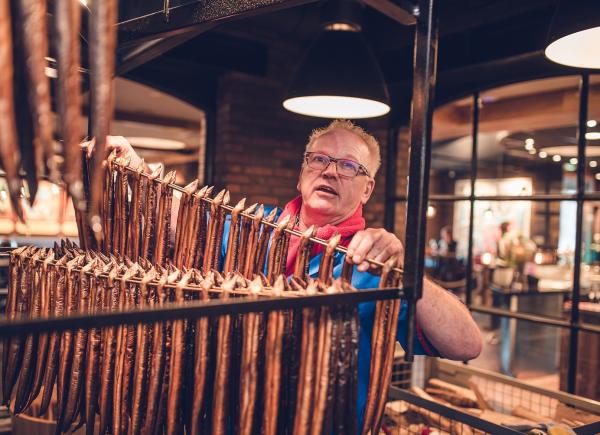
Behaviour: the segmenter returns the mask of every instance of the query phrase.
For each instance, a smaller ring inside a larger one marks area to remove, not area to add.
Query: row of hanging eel
[[[15,413],[25,412],[33,403],[39,404],[37,415],[43,415],[51,408],[57,419],[57,431],[65,432],[86,424],[87,432],[123,434],[154,433],[279,434],[357,433],[356,411],[358,340],[358,316],[356,304],[207,317],[191,320],[181,319],[145,324],[69,330],[12,337],[4,340],[3,399]],[[304,275],[289,283],[282,274],[271,283],[257,273],[252,281],[236,270],[222,274],[214,269],[179,268],[170,262],[163,268],[140,257],[137,262],[79,248],[66,242],[52,249],[23,247],[11,252],[7,314],[9,319],[36,318],[125,310],[197,300],[239,298],[290,297],[356,291],[346,282],[325,277],[313,280]],[[385,346],[374,342],[374,350],[381,352],[381,369],[370,379],[376,395],[384,394],[390,347],[387,338]],[[332,270],[334,239],[322,257],[321,270]],[[391,284],[388,265],[382,277],[382,284]],[[378,400],[375,415],[378,422],[381,405]],[[384,326],[394,323],[388,317]],[[213,257],[214,249],[204,253]]]
[[[46,175],[54,183],[64,182],[75,206],[78,229],[82,246],[90,246],[86,209],[91,208],[91,223],[96,222],[102,191],[102,162],[105,158],[106,139],[113,114],[113,81],[116,47],[116,32],[117,0],[95,1],[91,3],[89,16],[89,34],[91,133],[95,139],[95,151],[92,155],[91,170],[88,175],[88,165],[80,147],[83,122],[82,113],[80,38],[82,12],[86,10],[77,0],[54,0],[52,12],[53,16],[51,30],[47,27],[48,0],[7,0],[0,3],[0,69],[3,73],[0,79],[0,166],[5,174],[12,207],[20,220],[25,219],[21,202],[22,193],[28,192],[27,198],[32,205],[36,197],[39,179]],[[54,141],[52,105],[47,63],[52,51],[56,60],[56,73],[55,90],[60,142]],[[54,44],[51,51],[48,43],[51,32]],[[23,187],[22,178],[26,179],[27,191]],[[91,207],[87,206],[86,199],[91,201]]]
[[[225,208],[230,202],[229,192],[222,190],[212,197],[213,187],[200,187],[197,179],[184,188],[180,198],[175,228],[171,229],[171,214],[174,191],[171,186],[175,178],[175,172],[169,172],[161,180],[162,167],[158,167],[151,175],[142,173],[143,162],[135,172],[127,166],[128,161],[111,156],[105,165],[104,192],[100,211],[104,237],[101,251],[105,254],[123,255],[135,261],[139,258],[146,258],[156,265],[164,265],[171,261],[177,267],[196,268],[206,273],[212,269],[225,273],[236,272],[249,279],[260,274],[264,281],[273,284],[277,276],[284,274],[290,235],[285,229],[291,229],[293,223],[288,217],[275,224],[276,208],[265,216],[264,207],[254,204],[246,207],[244,198],[233,207],[229,217]],[[226,224],[230,227],[228,241],[223,241]],[[298,269],[299,276],[306,271],[308,261]],[[227,253],[221,260],[222,251]]]

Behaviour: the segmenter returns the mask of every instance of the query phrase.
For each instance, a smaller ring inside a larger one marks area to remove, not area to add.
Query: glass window
[[[454,194],[454,184],[457,180],[470,179],[471,169],[473,108],[473,97],[468,97],[440,107],[434,113],[432,133],[432,151],[429,194]]]
[[[595,192],[600,191],[600,75],[590,75],[590,80],[588,106],[588,119],[586,123],[586,191]]]
[[[579,76],[570,76],[525,82],[493,89],[480,94],[480,103],[478,146],[478,179],[493,179],[528,178],[531,182],[531,194],[544,194],[565,192],[569,185],[567,180],[573,176],[577,164],[576,157],[576,137],[578,117],[579,91]],[[504,193],[508,195],[522,195],[523,191],[515,190]],[[482,185],[480,190],[476,187],[476,195],[486,194]]]
[[[475,201],[473,241],[473,305],[497,308],[524,313],[530,313],[555,318],[564,318],[564,303],[570,300],[573,286],[573,269],[574,259],[576,202],[570,201]]]

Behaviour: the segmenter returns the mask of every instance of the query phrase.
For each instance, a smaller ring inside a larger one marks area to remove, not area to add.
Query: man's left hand
[[[355,234],[348,247],[348,253],[351,257],[353,262],[358,265],[358,270],[362,272],[369,270],[369,268],[376,269],[379,267],[369,264],[365,259],[367,258],[384,263],[394,255],[398,255],[402,261],[404,250],[402,243],[395,235],[381,228],[377,229],[369,228]]]

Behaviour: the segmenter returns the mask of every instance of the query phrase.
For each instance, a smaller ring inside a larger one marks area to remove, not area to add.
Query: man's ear
[[[301,170],[298,179],[296,187],[297,191],[301,193],[300,182],[301,184],[301,179],[303,174],[304,168],[304,163],[301,167]]]
[[[365,186],[361,196],[361,202],[364,206],[368,201],[373,192],[375,185],[375,181],[373,178],[369,178],[368,181]]]

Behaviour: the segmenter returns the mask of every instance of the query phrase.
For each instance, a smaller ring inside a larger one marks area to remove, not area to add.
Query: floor
[[[514,363],[513,376],[530,384],[550,389],[559,390],[559,380],[558,353],[560,344],[554,328],[544,327],[537,330],[533,335],[531,330],[523,328],[525,322],[519,322],[517,329],[517,337],[518,347],[513,359]],[[502,343],[503,339],[500,328],[492,329],[490,316],[475,313],[474,317],[481,329],[484,340],[484,345],[481,355],[476,359],[468,363],[471,365],[492,371],[502,373],[501,360]],[[549,342],[557,341],[554,346],[543,346]],[[526,347],[526,352],[520,351],[519,347]]]

